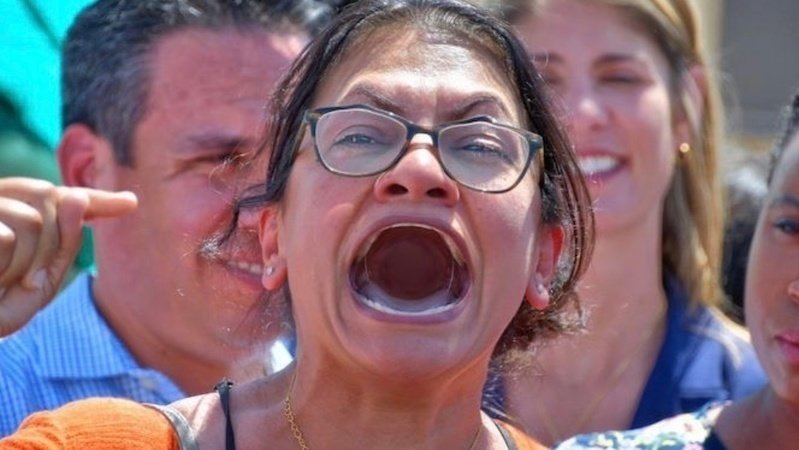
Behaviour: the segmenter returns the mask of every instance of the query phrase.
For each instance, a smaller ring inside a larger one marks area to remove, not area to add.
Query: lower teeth
[[[419,311],[407,311],[394,309],[384,304],[360,295],[362,302],[371,308],[388,314],[408,316],[422,316],[436,314],[450,309],[454,307],[454,303],[447,304]]]

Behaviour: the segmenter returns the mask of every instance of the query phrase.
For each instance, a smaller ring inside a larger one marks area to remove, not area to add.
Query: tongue
[[[417,227],[395,227],[383,231],[371,245],[363,260],[356,262],[353,275],[355,288],[369,299],[380,303],[393,309],[405,311],[420,311],[448,304],[453,301],[458,294],[452,290],[458,290],[459,270],[449,249],[441,236],[435,231]]]

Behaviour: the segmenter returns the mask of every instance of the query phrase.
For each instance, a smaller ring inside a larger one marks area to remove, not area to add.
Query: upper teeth
[[[263,266],[259,264],[244,262],[246,261],[235,261],[231,263],[236,267],[240,269],[251,273],[258,276],[262,275],[263,271]]]
[[[610,156],[584,156],[579,158],[578,162],[581,172],[586,175],[591,175],[602,172],[608,171],[616,167],[619,163],[617,158]]]

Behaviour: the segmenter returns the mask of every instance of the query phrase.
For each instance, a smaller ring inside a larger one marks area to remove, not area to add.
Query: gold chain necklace
[[[610,393],[640,354],[659,329],[660,328],[653,325],[628,358],[622,361],[611,375],[606,388],[589,403],[577,420],[573,422],[576,426],[575,430],[577,434],[588,432],[583,428],[586,424],[595,414],[598,407]],[[557,427],[553,422],[546,410],[542,408],[542,404],[537,401],[538,414],[545,426],[553,444],[569,436],[561,436]],[[658,316],[660,321],[660,313]]]
[[[298,445],[301,450],[310,450],[304,439],[303,434],[296,420],[291,403],[291,395],[296,377],[296,368],[287,393],[283,401],[283,411],[295,439]],[[471,443],[467,450],[474,450],[476,447],[482,433],[483,427],[481,422],[471,442]]]
[[[293,435],[297,443],[301,450],[310,450],[305,441],[302,432],[297,423],[292,407],[290,398],[296,378],[297,370],[295,367],[287,394],[283,401],[283,412],[288,422]]]

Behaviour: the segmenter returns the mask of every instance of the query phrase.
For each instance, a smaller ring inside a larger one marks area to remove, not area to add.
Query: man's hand
[[[10,334],[20,328],[26,323],[55,296],[80,247],[84,222],[95,219],[117,217],[133,211],[137,205],[137,199],[132,192],[112,192],[86,188],[57,186],[42,180],[27,178],[0,178],[0,337]]]

